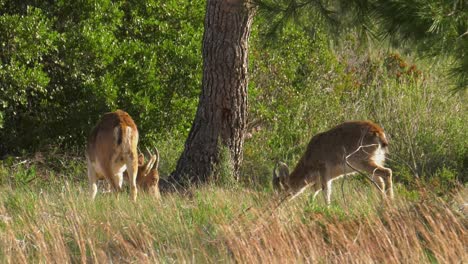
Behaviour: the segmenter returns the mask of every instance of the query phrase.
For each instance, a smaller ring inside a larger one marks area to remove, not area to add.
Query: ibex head
[[[286,180],[289,175],[289,168],[286,164],[282,162],[278,162],[275,166],[273,170],[273,186],[274,190],[279,191],[287,191],[289,188],[287,182],[286,184]]]
[[[159,181],[159,171],[158,173],[159,161],[160,160],[158,151],[156,147],[153,154],[147,148],[147,152],[150,158],[146,164],[144,155],[141,152],[138,157],[138,172],[136,181],[138,186],[152,195],[159,199],[160,198],[159,185],[158,187]]]

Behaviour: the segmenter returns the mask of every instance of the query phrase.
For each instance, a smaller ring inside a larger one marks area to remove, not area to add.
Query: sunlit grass
[[[371,262],[392,263],[400,261],[452,263],[462,262],[468,257],[464,248],[467,242],[466,227],[466,217],[445,201],[432,195],[424,199],[409,200],[398,194],[395,201],[389,203],[381,199],[375,189],[365,182],[357,180],[346,180],[341,194],[341,182],[334,183],[333,205],[327,209],[320,194],[315,201],[307,193],[292,201],[277,206],[277,197],[274,193],[256,191],[246,188],[224,188],[220,186],[208,186],[192,190],[185,194],[165,194],[161,202],[141,192],[137,203],[131,202],[127,193],[116,195],[99,193],[94,203],[90,200],[87,190],[79,184],[64,184],[46,192],[36,189],[13,189],[3,186],[0,192],[0,249],[0,261],[12,263],[31,262],[107,262],[111,261],[126,262],[246,262],[250,263],[283,262]],[[451,200],[452,204],[460,202],[458,197]]]
[[[463,209],[468,193],[466,186],[466,132],[464,128],[467,114],[463,95],[449,96],[439,83],[429,79],[422,83],[393,80],[379,75],[371,85],[354,90],[330,91],[317,88],[314,84],[298,93],[273,95],[284,100],[280,108],[264,109],[273,115],[246,141],[240,184],[228,180],[230,168],[226,162],[219,169],[221,183],[191,189],[187,192],[163,194],[161,202],[140,192],[137,203],[131,202],[127,191],[118,195],[99,193],[93,203],[89,198],[83,153],[36,153],[28,157],[10,157],[0,161],[0,263],[115,262],[162,263],[187,262],[194,263],[305,263],[468,263],[467,209]],[[390,141],[389,167],[394,171],[395,201],[384,201],[373,186],[359,175],[333,182],[332,205],[327,207],[321,194],[314,200],[310,191],[294,200],[278,205],[279,197],[271,189],[272,165],[278,160],[285,160],[292,168],[302,154],[311,136],[342,121],[352,119],[370,119],[384,126]],[[157,143],[161,158],[161,175],[166,176],[172,171],[183,148],[183,139],[173,137]]]

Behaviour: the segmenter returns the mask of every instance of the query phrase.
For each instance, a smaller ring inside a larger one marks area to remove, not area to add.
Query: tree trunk
[[[242,160],[244,136],[247,119],[247,87],[248,83],[247,72],[248,40],[250,33],[254,12],[244,0],[208,0],[206,9],[204,38],[203,39],[203,71],[202,90],[196,115],[190,132],[185,144],[185,148],[177,164],[176,170],[172,174],[170,180],[183,185],[190,183],[201,183],[216,179],[216,167],[219,165],[222,152],[229,153],[230,166],[233,170],[233,175],[237,180],[239,176],[239,168]]]

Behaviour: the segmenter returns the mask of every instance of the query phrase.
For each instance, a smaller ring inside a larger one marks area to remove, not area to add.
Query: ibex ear
[[[273,170],[273,188],[276,190],[280,190],[284,188],[283,186],[285,178],[288,176],[289,176],[289,170],[288,166],[284,163],[282,162],[278,162],[275,166]]]
[[[277,173],[277,170],[278,164],[275,164],[274,168],[273,169],[273,179],[272,181],[273,189],[277,191],[280,189],[280,179]]]
[[[279,164],[278,167],[278,172],[279,170],[278,176],[280,179],[284,179],[289,176],[289,168],[285,163],[281,162],[277,163]]]
[[[138,166],[142,166],[144,164],[145,160],[144,155],[141,153],[139,153],[138,158]]]
[[[278,165],[276,163],[273,169],[273,178],[274,180],[280,177],[278,175],[277,173],[277,169]]]

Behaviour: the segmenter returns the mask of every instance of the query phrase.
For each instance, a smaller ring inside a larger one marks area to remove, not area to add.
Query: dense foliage
[[[183,135],[189,127],[201,81],[201,38],[203,30],[204,5],[202,1],[191,2],[171,1],[53,1],[16,1],[0,0],[0,126],[0,154],[27,150],[33,150],[50,144],[70,147],[82,145],[90,129],[102,113],[120,108],[124,109],[134,116],[146,140],[152,140],[169,132],[179,132]]]
[[[0,263],[51,262],[202,262],[280,263],[285,262],[339,263],[358,262],[463,263],[467,258],[467,224],[468,142],[466,93],[450,93],[454,80],[466,85],[466,33],[460,36],[466,28],[466,1],[397,0],[389,1],[262,0],[268,12],[259,12],[255,19],[249,44],[249,113],[240,183],[234,180],[229,150],[222,148],[218,181],[204,186],[192,186],[185,192],[164,193],[160,201],[141,191],[136,204],[123,191],[117,200],[113,194],[100,194],[93,202],[89,198],[83,145],[90,130],[102,113],[120,108],[129,112],[137,123],[141,134],[140,149],[157,146],[161,155],[160,174],[163,178],[173,171],[193,119],[201,85],[203,19],[206,1],[156,0],[78,0],[74,1],[0,0]],[[377,190],[360,176],[340,178],[334,185],[332,204],[328,208],[320,195],[316,200],[308,191],[292,201],[285,201],[271,190],[272,168],[279,159],[294,167],[312,136],[346,120],[369,119],[382,125],[389,139],[388,167],[393,169],[395,200],[381,200]],[[363,32],[354,28],[331,38],[328,25],[337,21],[326,3],[348,3],[345,19],[353,12],[359,16],[367,3],[388,4],[375,14],[396,34],[392,41],[375,42],[363,38]],[[412,46],[394,48],[412,29],[412,23],[423,30],[409,37],[422,42],[416,47],[427,56],[421,58]],[[423,29],[437,21],[430,31]],[[395,20],[384,20],[393,13]]]
[[[434,62],[438,58],[433,58],[411,62],[416,59],[409,55],[404,56],[391,49],[370,49],[363,44],[356,33],[344,34],[331,50],[324,32],[317,30],[313,36],[289,23],[283,29],[281,36],[271,45],[260,37],[253,39],[251,98],[251,128],[252,139],[247,140],[244,161],[244,180],[261,182],[260,186],[268,185],[274,161],[283,160],[293,167],[303,153],[311,137],[317,133],[326,130],[343,121],[366,119],[372,120],[382,125],[390,139],[389,166],[394,170],[396,181],[412,187],[419,180],[431,182],[437,192],[443,193],[445,189],[455,187],[457,182],[467,183],[467,133],[463,127],[468,114],[464,105],[466,98],[463,94],[451,95],[447,89],[448,84],[444,74],[447,68]],[[262,35],[261,27],[257,32]]]
[[[312,25],[320,24],[334,33],[340,32],[340,36],[351,27],[358,28],[362,36],[390,40],[393,45],[398,48],[405,46],[413,51],[417,51],[421,55],[429,57],[443,55],[449,58],[450,64],[445,73],[451,77],[451,87],[458,91],[465,91],[468,87],[468,5],[467,1],[439,0],[410,0],[406,1],[396,0],[336,0],[330,1],[318,0],[314,1],[306,0],[293,1],[287,0],[255,0],[270,20],[268,26],[270,33],[277,33],[290,21],[294,21],[296,25],[310,29]]]
[[[204,2],[144,0],[94,1],[20,1],[0,0],[0,156],[32,153],[46,149],[50,152],[71,153],[77,149],[80,156],[88,132],[102,113],[120,108],[129,112],[135,119],[141,132],[141,146],[159,146],[162,157],[161,168],[165,176],[173,170],[193,118],[201,84],[203,19],[205,8]],[[269,13],[258,12],[250,41],[249,128],[242,171],[243,181],[256,183],[261,187],[269,186],[272,166],[277,160],[284,160],[292,167],[303,152],[310,137],[345,120],[356,119],[371,119],[385,127],[391,141],[390,167],[395,171],[396,181],[411,187],[417,178],[429,181],[441,191],[467,181],[467,133],[463,126],[467,116],[465,93],[450,95],[445,75],[453,60],[436,54],[436,48],[425,59],[419,60],[411,53],[391,48],[389,43],[362,42],[361,32],[352,30],[332,40],[324,26],[327,16],[306,10],[304,16],[284,22],[274,39],[270,37],[272,18]],[[35,176],[34,167],[26,166],[19,179],[7,179],[11,182],[25,183]],[[61,170],[67,167],[53,155],[44,162],[53,169]],[[75,174],[79,180],[85,179],[84,163],[74,161]],[[219,171],[229,176],[229,164]],[[15,162],[7,159],[2,163],[8,166]]]

